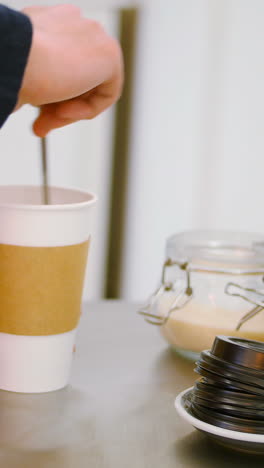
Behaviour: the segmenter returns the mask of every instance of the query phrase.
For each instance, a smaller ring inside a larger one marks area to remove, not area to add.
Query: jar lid
[[[264,343],[259,341],[249,340],[244,338],[221,336],[216,336],[212,347],[211,354],[212,354],[219,359],[247,368],[253,369],[260,370],[264,373]],[[264,386],[263,373],[262,375],[262,381]]]
[[[167,257],[173,261],[182,264],[186,263],[190,264],[191,269],[197,269],[206,271],[227,272],[231,271],[236,273],[241,273],[241,270],[255,271],[260,273],[264,272],[264,234],[256,234],[241,232],[233,232],[212,230],[204,231],[195,230],[180,233],[172,236],[167,240],[166,249]]]

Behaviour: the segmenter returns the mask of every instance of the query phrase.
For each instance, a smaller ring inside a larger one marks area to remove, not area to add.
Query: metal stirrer
[[[42,137],[44,138],[41,138],[41,146],[42,166],[42,188],[43,200],[44,204],[49,204],[49,193],[48,176],[47,157],[47,152],[46,137]]]

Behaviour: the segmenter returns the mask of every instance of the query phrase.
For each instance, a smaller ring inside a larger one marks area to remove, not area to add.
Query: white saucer
[[[207,423],[195,417],[189,412],[186,401],[187,397],[193,389],[193,386],[178,395],[175,401],[175,408],[180,416],[198,430],[202,432],[219,444],[226,446],[233,449],[249,453],[264,453],[264,434],[259,434],[239,432],[215,426]]]

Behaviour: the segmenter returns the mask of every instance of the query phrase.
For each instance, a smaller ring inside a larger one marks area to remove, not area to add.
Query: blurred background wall
[[[103,297],[119,297],[140,302],[153,290],[159,280],[166,238],[175,232],[195,228],[217,228],[264,232],[264,223],[262,217],[264,160],[264,2],[260,0],[148,0],[135,2],[127,0],[70,0],[82,8],[86,15],[102,22],[110,33],[121,39],[126,61],[126,85],[123,97],[117,106],[93,121],[79,123],[53,133],[48,139],[51,183],[59,185],[67,185],[90,189],[99,194],[99,202],[94,216],[93,241],[85,289],[85,298],[96,300]],[[39,153],[40,147],[38,139],[32,135],[30,128],[36,109],[26,108],[10,118],[0,135],[1,166],[0,183],[40,183]],[[28,4],[55,4],[61,2],[9,0],[6,4],[19,9]]]

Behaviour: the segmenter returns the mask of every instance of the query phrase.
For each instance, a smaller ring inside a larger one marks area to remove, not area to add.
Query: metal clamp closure
[[[254,305],[255,307],[245,314],[240,320],[237,325],[236,330],[238,331],[242,325],[255,316],[264,309],[264,292],[253,288],[247,288],[235,283],[229,282],[225,288],[225,293],[230,296],[239,297],[250,303]],[[254,299],[253,300],[252,293],[255,294],[260,297],[260,300]],[[251,293],[252,294],[247,295],[247,293]]]
[[[173,261],[170,258],[165,261],[162,271],[161,284],[157,289],[150,297],[147,303],[138,313],[144,316],[146,321],[154,325],[160,326],[165,325],[173,311],[183,308],[192,298],[193,292],[190,282],[190,272],[188,269],[188,262],[182,263],[177,262]],[[165,315],[154,314],[150,312],[164,292],[175,291],[175,287],[176,283],[166,281],[166,273],[167,269],[172,266],[177,266],[186,273],[186,286],[179,291],[171,305]]]

